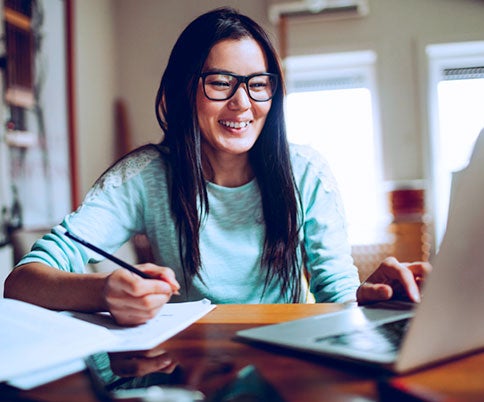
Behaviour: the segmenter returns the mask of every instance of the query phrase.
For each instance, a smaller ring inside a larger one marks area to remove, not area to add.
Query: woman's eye
[[[230,83],[226,81],[213,81],[209,84],[215,87],[225,88],[230,87]]]
[[[250,89],[257,90],[262,90],[267,88],[268,84],[267,82],[263,81],[259,82],[250,83]]]
[[[211,87],[215,89],[221,90],[225,90],[226,89],[231,88],[233,80],[230,77],[222,75],[214,74],[215,75],[211,75],[207,76],[206,81],[206,86],[207,84]]]

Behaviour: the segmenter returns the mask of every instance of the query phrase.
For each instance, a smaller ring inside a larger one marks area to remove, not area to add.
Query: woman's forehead
[[[261,45],[252,38],[247,37],[240,39],[227,39],[220,41],[213,46],[209,53],[204,65],[204,70],[218,70],[245,75],[251,74],[255,72],[262,72],[267,71],[268,66],[267,62],[267,58]]]

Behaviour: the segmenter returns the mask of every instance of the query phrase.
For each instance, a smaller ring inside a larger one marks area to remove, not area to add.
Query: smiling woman
[[[144,146],[123,157],[100,177],[77,210],[65,217],[60,227],[56,227],[35,244],[33,250],[23,258],[6,282],[6,295],[52,308],[89,311],[108,310],[121,324],[139,324],[152,318],[166,302],[206,299],[216,303],[295,303],[307,300],[302,276],[306,270],[309,274],[311,291],[318,302],[344,302],[358,300],[362,303],[402,296],[414,301],[420,299],[417,282],[430,268],[425,265],[406,265],[389,258],[360,286],[357,269],[352,262],[343,209],[337,186],[326,161],[309,146],[290,145],[287,140],[284,115],[284,84],[280,61],[266,33],[255,21],[229,7],[207,12],[191,22],[178,38],[162,77],[156,100],[157,118],[165,135],[161,143]],[[99,255],[66,237],[65,229],[110,254],[136,234],[145,233],[152,248],[153,261],[136,266],[152,278],[148,280],[121,268],[108,274],[85,273],[85,264],[99,260]],[[223,87],[223,95],[215,95]]]
[[[203,91],[198,90],[197,101],[197,114],[202,136],[202,145],[205,167],[210,174],[210,179],[213,183],[228,187],[237,187],[248,183],[254,176],[248,157],[248,151],[253,147],[261,132],[271,105],[271,100],[274,94],[271,82],[276,82],[277,74],[261,73],[267,71],[267,63],[261,46],[251,38],[236,40],[223,40],[214,45],[203,67],[202,79]],[[222,75],[213,71],[232,72]]]

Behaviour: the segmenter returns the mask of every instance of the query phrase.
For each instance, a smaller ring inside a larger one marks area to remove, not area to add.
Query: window
[[[436,248],[440,244],[446,225],[451,185],[452,172],[460,170],[467,165],[475,141],[479,133],[484,127],[484,42],[468,42],[462,43],[431,45],[427,47],[427,53],[429,60],[430,76],[429,98],[431,121],[430,127],[431,147],[432,151],[431,169],[433,188],[433,204],[435,228],[435,238]]]
[[[288,136],[290,142],[310,145],[321,153],[327,160],[338,182],[345,207],[348,223],[349,237],[351,245],[381,243],[386,235],[386,227],[388,214],[382,191],[382,174],[378,122],[376,110],[374,72],[375,54],[369,51],[338,54],[292,57],[285,60],[288,95],[286,101],[286,113]]]

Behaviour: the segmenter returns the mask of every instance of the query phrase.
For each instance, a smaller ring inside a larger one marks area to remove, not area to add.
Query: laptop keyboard
[[[385,323],[374,327],[370,327],[341,334],[317,338],[315,342],[322,342],[337,346],[344,346],[363,351],[382,353],[389,353],[396,352],[399,348],[411,319],[407,318],[396,321]]]

